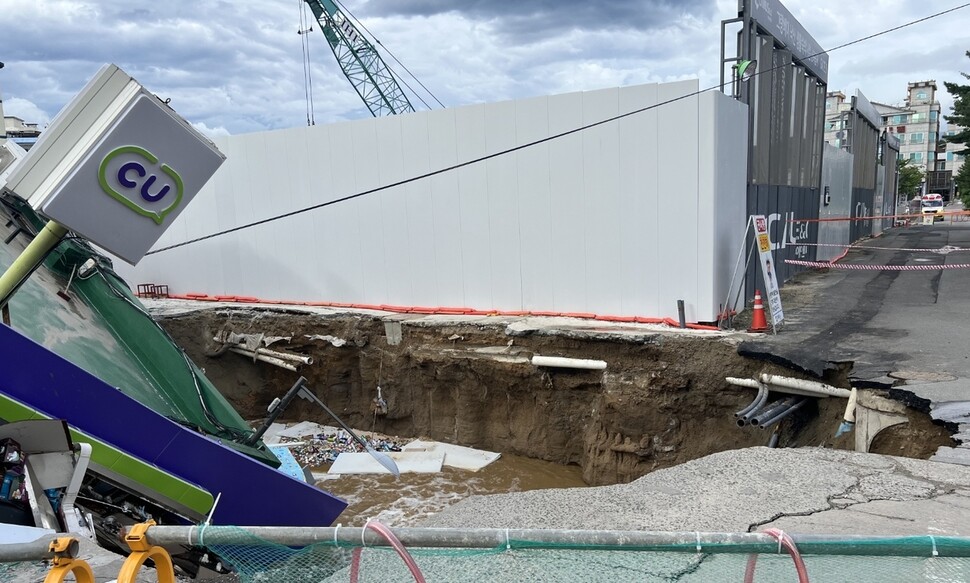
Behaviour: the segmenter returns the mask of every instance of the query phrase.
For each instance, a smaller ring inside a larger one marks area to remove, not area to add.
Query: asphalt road
[[[949,265],[970,264],[970,223],[947,220],[941,223],[890,228],[879,236],[857,242],[837,264],[854,268],[813,270],[800,274],[781,289],[786,321],[778,334],[742,343],[738,352],[788,364],[819,376],[840,363],[850,363],[850,381],[860,387],[893,388],[893,396],[921,409],[931,409],[935,417],[963,425],[962,433],[970,429],[970,268],[943,269]],[[920,270],[904,271],[883,269],[879,266],[914,266]]]

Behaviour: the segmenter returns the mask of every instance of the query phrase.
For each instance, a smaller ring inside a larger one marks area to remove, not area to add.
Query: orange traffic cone
[[[761,333],[771,331],[767,323],[761,296],[760,290],[756,290],[754,300],[752,320],[751,324],[747,331],[754,333]]]

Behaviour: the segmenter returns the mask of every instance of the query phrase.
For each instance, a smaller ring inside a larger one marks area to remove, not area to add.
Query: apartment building
[[[906,99],[902,105],[891,105],[872,102],[882,117],[884,130],[895,134],[900,141],[900,158],[909,160],[911,164],[918,167],[925,172],[940,170],[937,165],[937,149],[940,138],[940,103],[936,98],[937,86],[934,80],[908,83]]]

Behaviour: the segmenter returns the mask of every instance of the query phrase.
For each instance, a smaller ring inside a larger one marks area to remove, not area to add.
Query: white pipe
[[[823,397],[834,397],[847,398],[851,395],[848,389],[839,388],[818,382],[774,375],[763,373],[760,379],[766,384],[770,385],[773,390],[806,396]]]
[[[844,421],[848,423],[855,423],[855,411],[858,395],[857,390],[854,386],[850,392],[847,404],[843,418]]]
[[[594,370],[605,370],[607,363],[601,360],[578,359],[572,358],[534,355],[530,362],[535,366],[583,369]]]
[[[313,364],[313,358],[309,356],[282,352],[260,347],[255,350],[249,349],[244,342],[230,343],[234,347],[239,348],[251,352],[255,352],[276,358],[293,362],[297,362],[308,365]],[[218,337],[214,337],[213,341],[225,343],[226,342]]]
[[[743,387],[759,389],[762,383],[754,379],[739,378],[733,377],[726,377],[726,381],[730,384]]]
[[[262,354],[234,346],[230,348],[231,351],[260,361],[275,365],[282,368],[293,371],[298,371],[297,366],[286,361],[285,360]]]

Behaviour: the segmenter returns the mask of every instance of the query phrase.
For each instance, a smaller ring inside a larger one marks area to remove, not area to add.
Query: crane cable
[[[375,44],[378,45],[416,81],[442,108],[446,107],[421,81],[362,23],[340,0],[334,0],[343,13],[344,12],[347,18],[351,19],[373,39]],[[411,92],[416,97],[430,110],[432,108],[421,96],[418,92],[414,90],[402,76],[398,76],[400,80]]]
[[[301,45],[303,53],[303,65],[306,113],[308,126],[315,125],[314,112],[312,80],[308,33],[312,31],[312,24],[308,25],[310,20],[306,14],[306,2],[303,0],[297,0],[299,6],[300,18],[300,27],[297,32],[301,39]]]

